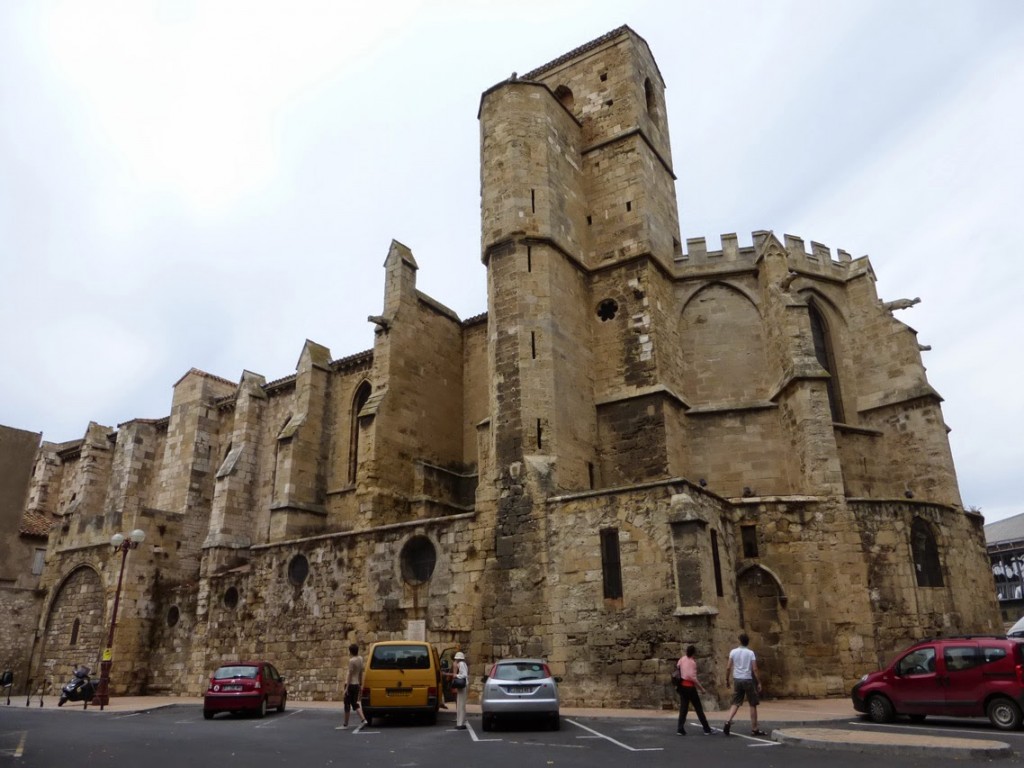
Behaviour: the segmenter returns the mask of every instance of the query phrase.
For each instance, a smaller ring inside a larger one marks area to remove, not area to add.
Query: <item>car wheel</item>
[[[209,720],[213,719],[214,715],[213,711],[203,709],[203,716],[205,720]]]
[[[488,732],[492,730],[492,718],[485,714],[482,718],[482,731]]]
[[[549,721],[549,726],[551,731],[556,731],[560,730],[560,717],[558,713],[554,713],[551,717]]]
[[[280,702],[276,709],[280,713],[284,712],[286,708],[287,696],[286,694],[283,694],[281,698]]]
[[[868,711],[871,718],[875,723],[887,723],[892,721],[895,714],[894,709],[889,699],[882,695],[876,694],[869,699],[868,704]]]
[[[257,717],[262,718],[266,716],[268,709],[268,702],[266,696],[261,700],[259,709],[257,713]]]
[[[987,703],[986,712],[991,724],[1001,730],[1015,730],[1021,728],[1022,714],[1020,709],[1010,698],[998,697]]]

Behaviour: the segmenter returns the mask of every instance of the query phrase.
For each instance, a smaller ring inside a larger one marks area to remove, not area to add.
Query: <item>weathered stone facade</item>
[[[42,445],[29,507],[53,517],[34,665],[40,675],[100,656],[120,563],[106,542],[114,531],[143,528],[147,541],[128,555],[114,650],[113,690],[198,693],[213,665],[238,656],[270,656],[289,679],[293,698],[337,698],[346,644],[413,635],[466,649],[475,668],[505,654],[544,655],[563,677],[566,704],[667,706],[668,668],[688,642],[699,646],[706,679],[724,696],[724,659],[741,628],[750,632],[770,695],[836,695],[901,645],[922,634],[997,630],[998,621],[979,515],[963,511],[938,396],[928,384],[915,335],[877,295],[871,263],[794,237],[756,231],[749,247],[728,234],[717,251],[698,238],[681,244],[662,77],[645,42],[625,26],[526,75],[487,89],[480,102],[482,257],[488,272],[488,313],[466,320],[416,289],[417,263],[408,247],[394,241],[386,257],[384,303],[371,350],[333,361],[328,349],[307,340],[293,375],[271,382],[246,370],[235,383],[193,369],[176,383],[168,418],[89,428],[72,446]]]

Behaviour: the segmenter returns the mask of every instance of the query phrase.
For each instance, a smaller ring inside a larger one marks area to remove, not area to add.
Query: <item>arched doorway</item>
[[[787,598],[779,580],[771,571],[760,565],[751,565],[739,574],[737,580],[741,623],[750,638],[750,646],[757,656],[759,669],[765,689],[777,694],[781,692],[790,677],[786,665],[783,644],[787,636],[788,618],[785,609]]]
[[[103,585],[99,575],[91,566],[81,566],[71,571],[58,588],[49,608],[40,653],[41,664],[38,674],[43,680],[59,686],[74,666],[84,664],[97,673],[104,637],[105,602]]]

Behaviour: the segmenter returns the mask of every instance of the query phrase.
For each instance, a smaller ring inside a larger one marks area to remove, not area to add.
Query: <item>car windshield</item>
[[[511,663],[500,663],[496,665],[491,677],[498,680],[515,681],[534,680],[549,677],[549,673],[544,664],[532,662],[515,662]]]
[[[420,645],[391,645],[374,648],[370,662],[370,667],[376,669],[430,669],[430,660],[428,648]]]
[[[258,667],[250,665],[232,665],[218,668],[214,674],[214,679],[219,680],[237,678],[257,679]]]

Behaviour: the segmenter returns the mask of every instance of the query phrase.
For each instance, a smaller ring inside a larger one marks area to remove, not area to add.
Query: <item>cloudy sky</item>
[[[882,299],[922,297],[922,303],[897,315],[918,331],[931,382],[942,395],[965,504],[980,507],[989,522],[1024,511],[1015,483],[1024,470],[1021,331],[1024,325],[1021,213],[1024,194],[1024,6],[1019,0],[853,0],[604,2],[597,0],[303,2],[200,2],[3,0],[0,4],[0,423],[42,433],[51,442],[80,438],[90,420],[106,425],[168,415],[172,384],[192,366],[235,381],[245,368],[274,379],[292,373],[306,337],[328,346],[336,359],[372,347],[372,327],[365,319],[382,308],[384,258],[392,237],[412,247],[419,264],[418,287],[466,317],[486,310],[485,273],[479,258],[478,100],[482,91],[515,71],[526,72],[624,23],[648,40],[665,78],[683,238],[738,233],[744,246],[757,228],[792,234],[872,258]]]

